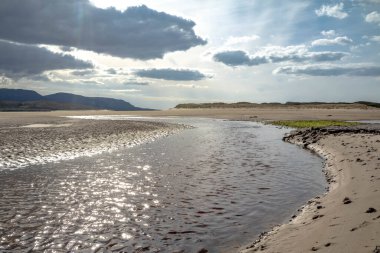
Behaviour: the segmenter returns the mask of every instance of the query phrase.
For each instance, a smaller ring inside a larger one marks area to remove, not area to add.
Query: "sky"
[[[367,101],[380,102],[380,0],[341,0],[337,1],[275,0],[193,0],[183,1],[161,0],[0,0],[0,87],[31,89],[44,95],[59,92],[68,92],[81,95],[120,98],[140,107],[163,109],[171,108],[180,103],[227,102],[276,102],[299,101],[342,102]]]

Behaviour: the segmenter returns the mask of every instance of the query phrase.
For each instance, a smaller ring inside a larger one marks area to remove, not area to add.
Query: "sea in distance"
[[[280,223],[285,222],[309,199],[324,192],[326,187],[326,181],[322,172],[323,160],[315,154],[281,140],[282,136],[290,130],[254,122],[232,121],[196,118],[139,118],[143,120],[155,120],[186,124],[194,127],[153,142],[87,157],[78,157],[74,159],[27,166],[14,170],[3,169],[0,174],[0,252],[199,252],[202,248],[212,252],[234,252],[257,237],[261,233]],[[109,120],[127,119],[122,116],[90,116],[94,119]]]

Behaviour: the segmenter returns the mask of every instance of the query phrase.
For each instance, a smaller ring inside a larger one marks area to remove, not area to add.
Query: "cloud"
[[[238,50],[234,50],[236,51],[225,51],[214,54],[213,57],[214,61],[224,63],[224,64],[233,67],[246,65],[244,66],[253,66],[268,63],[268,61],[265,57],[251,56],[247,53],[244,51]]]
[[[380,13],[376,11],[372,12],[366,15],[365,20],[366,22],[370,23],[374,23],[380,25]]]
[[[110,91],[120,93],[132,93],[141,92],[141,90],[135,89],[113,89]]]
[[[0,86],[9,86],[13,84],[14,83],[12,79],[8,78],[5,76],[0,76]]]
[[[298,75],[321,76],[347,76],[376,77],[380,76],[380,66],[352,65],[341,66],[333,65],[307,65],[305,66],[286,66],[277,68],[272,72],[275,74],[285,74]]]
[[[88,69],[84,70],[76,70],[71,72],[72,75],[79,76],[85,76],[92,75],[96,73],[96,71],[92,69]]]
[[[42,73],[40,74],[28,76],[28,80],[38,81],[43,82],[48,82],[52,81],[46,73]]]
[[[343,3],[338,3],[340,4],[332,5],[322,5],[320,9],[314,11],[316,12],[317,16],[326,16],[333,17],[339,19],[343,19],[347,17],[348,17],[348,15],[347,13],[343,11],[344,5]]]
[[[344,37],[337,37],[333,39],[320,39],[316,40],[311,43],[312,46],[322,46],[339,45],[345,45],[349,44],[353,42],[351,39],[346,36],[342,36]]]
[[[117,71],[115,69],[111,68],[110,68],[106,70],[106,73],[113,75],[116,75],[117,73]]]
[[[168,69],[170,68],[162,69],[158,69],[152,68],[154,69],[146,69],[136,70],[134,73],[136,76],[141,77],[149,78],[166,80],[183,81],[198,81],[209,77],[202,73],[197,70],[181,69]]]
[[[268,63],[291,62],[314,62],[335,61],[340,60],[349,54],[342,52],[333,52],[329,51],[317,52],[310,52],[308,48],[303,45],[299,46],[290,46],[286,47],[274,46],[270,46],[262,48],[253,55],[249,55],[247,52],[239,50],[233,51],[225,51],[216,53],[213,57],[214,61],[223,63],[228,66],[234,67],[241,66],[252,66],[264,64]]]
[[[326,30],[328,31],[323,30],[321,33],[322,35],[327,37],[331,37],[336,35],[336,31],[334,30]]]
[[[228,38],[225,44],[228,45],[234,45],[238,44],[247,43],[257,40],[260,38],[258,35],[250,35],[252,36],[248,36],[234,37],[233,36]]]
[[[310,52],[306,47],[300,46],[301,47],[293,46],[283,48],[279,47],[279,48],[272,51],[269,55],[269,57],[273,63],[280,62],[290,61],[295,62],[304,62],[311,61],[315,62],[334,61],[340,60],[349,54],[342,52],[323,51],[321,52]]]
[[[203,85],[189,84],[185,83],[187,84],[177,83],[179,84],[165,84],[160,87],[170,88],[173,87],[177,88],[192,89],[207,89],[210,87]]]
[[[373,36],[369,39],[372,41],[380,43],[380,36]]]
[[[40,0],[0,0],[0,38],[12,41],[29,44],[39,44],[56,45],[68,48],[73,47],[119,57],[145,60],[149,59],[162,58],[167,52],[182,51],[198,45],[205,45],[206,41],[196,35],[193,29],[195,25],[193,21],[153,10],[145,6],[131,7],[122,12],[112,8],[104,9],[96,8],[87,0],[66,0],[62,1]]]
[[[68,69],[84,69],[94,67],[90,63],[79,60],[71,56],[52,52],[44,48],[41,48],[34,46],[12,43],[0,40],[0,73],[13,78],[18,78],[28,76],[37,75],[47,70]]]
[[[124,85],[131,86],[147,86],[151,84],[148,82],[131,81],[126,81],[128,82],[121,83]]]

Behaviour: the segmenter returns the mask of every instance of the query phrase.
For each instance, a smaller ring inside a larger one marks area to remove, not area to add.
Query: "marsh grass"
[[[269,123],[275,125],[279,126],[295,128],[305,128],[318,127],[339,126],[353,126],[361,124],[357,122],[336,121],[332,120],[286,120],[282,121],[273,121]]]

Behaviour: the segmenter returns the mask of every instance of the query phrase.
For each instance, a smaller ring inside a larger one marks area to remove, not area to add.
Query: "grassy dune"
[[[355,103],[341,102],[330,103],[322,102],[297,102],[275,103],[277,102],[269,103],[254,103],[248,102],[226,103],[222,102],[208,103],[195,103],[179,104],[174,108],[179,109],[208,109],[215,108],[219,109],[228,108],[305,108],[334,109],[339,108],[344,109],[353,108],[357,109],[380,108],[380,103],[369,102],[365,101],[353,102]]]

